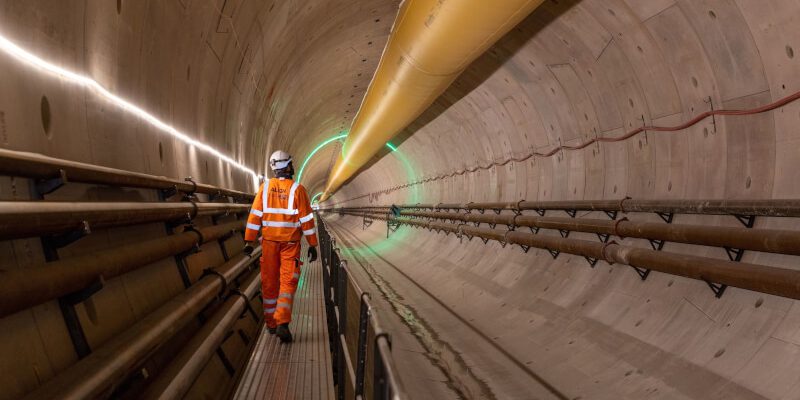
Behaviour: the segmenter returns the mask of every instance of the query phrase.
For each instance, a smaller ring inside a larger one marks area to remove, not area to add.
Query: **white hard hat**
[[[281,150],[277,150],[270,157],[269,162],[270,166],[273,171],[281,170],[287,167],[292,160],[291,156],[287,153]]]

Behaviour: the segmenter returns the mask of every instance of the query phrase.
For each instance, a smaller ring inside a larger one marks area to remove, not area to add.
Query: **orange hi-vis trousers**
[[[294,295],[296,291],[301,270],[300,254],[301,246],[299,241],[282,242],[262,240],[261,272],[262,287],[263,309],[266,325],[271,328],[290,322]]]

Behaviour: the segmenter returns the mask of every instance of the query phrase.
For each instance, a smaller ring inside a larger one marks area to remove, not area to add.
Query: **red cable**
[[[703,112],[692,119],[682,124],[670,127],[650,126],[644,126],[617,137],[601,137],[592,139],[576,145],[560,145],[545,153],[533,152],[520,158],[511,157],[501,162],[491,162],[485,166],[480,165],[447,174],[443,174],[372,193],[383,193],[387,194],[392,191],[418,184],[438,180],[457,175],[462,175],[467,172],[474,172],[480,169],[486,170],[495,166],[503,166],[512,161],[523,162],[535,156],[545,158],[550,157],[562,150],[579,150],[599,142],[621,142],[646,131],[669,132],[684,130],[696,124],[709,117],[718,115],[729,116],[743,116],[763,113],[774,110],[800,99],[800,91],[773,102],[756,108],[741,110],[716,110]],[[369,194],[359,196],[333,204],[332,206],[369,196]]]

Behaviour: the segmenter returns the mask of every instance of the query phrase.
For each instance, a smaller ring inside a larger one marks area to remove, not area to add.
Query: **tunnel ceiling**
[[[643,124],[674,125],[711,108],[745,108],[763,104],[797,90],[795,49],[799,35],[798,4],[792,1],[584,1],[546,2],[463,73],[453,86],[423,115],[394,141],[400,151],[388,158],[389,148],[334,198],[334,203],[427,178],[461,170],[595,137],[616,136]],[[299,164],[321,141],[347,131],[381,56],[399,1],[355,1],[263,2],[243,0],[149,2],[117,1],[2,3],[2,35],[59,64],[94,77],[102,84],[261,172],[268,152],[281,147],[293,153]],[[589,198],[633,196],[704,197],[756,197],[787,196],[788,185],[775,185],[775,170],[788,161],[777,142],[793,142],[794,134],[780,127],[797,124],[797,112],[747,117],[732,127],[728,118],[706,121],[674,135],[640,135],[624,143],[596,146],[580,151],[462,175],[434,188],[436,200],[450,195],[470,198]],[[180,146],[161,145],[160,133],[143,134],[147,127],[115,121],[115,114],[86,97],[86,118],[78,118],[63,101],[75,94],[12,64],[8,74],[37,84],[33,90],[23,90],[10,79],[3,89],[23,92],[23,98],[38,109],[41,92],[49,97],[54,133],[21,141],[7,140],[9,146],[102,164],[176,175],[186,157],[192,170],[201,158]],[[81,146],[60,143],[72,128],[85,132],[91,147],[111,146],[110,154],[134,140],[149,157],[161,157],[161,164],[84,152]],[[303,180],[313,194],[321,189],[339,147],[336,142],[320,150],[307,166]],[[32,112],[18,120],[10,113],[5,122],[7,131],[41,130],[39,116]],[[415,201],[430,189],[402,189],[404,200]],[[478,185],[482,173],[501,191],[489,194]],[[231,173],[207,171],[209,181],[229,182]],[[469,191],[444,189],[451,184]],[[117,137],[99,131],[117,131]]]
[[[649,132],[618,143],[605,143],[577,151],[562,151],[549,158],[534,157],[522,162],[507,162],[510,158],[522,159],[534,152],[545,152],[559,145],[574,145],[599,137],[616,137],[644,125],[676,126],[707,110],[753,108],[792,94],[800,88],[794,51],[800,38],[800,6],[794,1],[584,1],[548,1],[476,62],[423,115],[395,140],[402,154],[382,159],[338,193],[333,203],[372,194],[370,201],[383,202],[580,199],[633,197],[700,198],[762,198],[796,196],[796,181],[777,172],[795,162],[786,156],[790,148],[796,152],[798,105],[790,105],[779,113],[745,117],[709,118],[690,128],[672,133]],[[404,184],[424,180],[429,182],[404,188]],[[480,165],[489,168],[463,173]]]

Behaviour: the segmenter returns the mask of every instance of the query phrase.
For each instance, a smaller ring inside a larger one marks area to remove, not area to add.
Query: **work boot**
[[[288,323],[286,324],[281,324],[277,327],[276,334],[280,339],[281,343],[290,343],[294,340],[293,339],[292,335],[289,329],[289,325]]]
[[[275,327],[267,327],[268,332],[273,335],[277,333],[276,332],[277,328]]]

